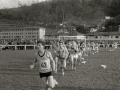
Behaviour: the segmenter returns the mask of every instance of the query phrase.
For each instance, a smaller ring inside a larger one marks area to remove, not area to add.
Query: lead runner
[[[31,65],[30,66],[30,67],[32,70],[37,63],[39,66],[39,73],[40,77],[45,85],[46,87],[46,89],[44,90],[52,90],[52,88],[56,87],[54,86],[59,84],[58,83],[54,78],[52,74],[52,71],[55,72],[55,63],[52,56],[51,52],[45,50],[44,47],[44,42],[43,41],[39,41],[37,42],[38,52],[35,53],[35,62]]]

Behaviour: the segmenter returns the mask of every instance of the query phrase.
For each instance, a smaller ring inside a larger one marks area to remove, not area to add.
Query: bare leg
[[[57,69],[58,67],[57,68],[58,62],[58,57],[55,57],[55,69],[57,73]]]
[[[61,67],[62,69],[61,68],[62,72],[62,75],[64,75],[64,71],[66,70],[66,59],[64,59],[63,61],[62,59],[61,65],[62,63]]]
[[[58,82],[52,77],[54,76],[49,76],[48,79],[48,85],[50,88],[54,88],[56,84],[57,86],[58,84]]]
[[[64,59],[63,62],[63,68],[66,69],[66,59]]]
[[[77,58],[75,58],[74,63],[74,70],[76,70]]]
[[[45,76],[44,78],[43,76],[42,80],[44,84],[46,87],[47,89],[48,87],[48,82]]]
[[[73,57],[71,54],[70,58],[71,66],[71,70],[73,70],[74,66]]]
[[[79,54],[78,59],[78,65],[80,65],[81,61],[81,56]]]

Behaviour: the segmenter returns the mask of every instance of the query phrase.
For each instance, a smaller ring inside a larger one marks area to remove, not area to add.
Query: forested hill
[[[61,23],[63,21],[63,17],[64,17],[64,21],[71,22],[69,23],[76,24],[83,24],[87,23],[96,24],[97,20],[104,18],[105,14],[104,13],[104,9],[109,0],[54,0],[50,1],[46,0],[48,1],[37,3],[35,3],[30,6],[24,5],[20,5],[20,7],[18,8],[8,9],[4,9],[0,10],[0,16],[3,18],[5,18],[13,20],[19,20],[25,22],[29,22],[33,21],[39,23],[52,24]]]
[[[61,23],[63,22],[61,21],[67,22],[72,25],[84,25],[82,24],[91,25],[97,25],[101,20],[105,18],[106,15],[110,16],[115,17],[114,23],[119,24],[119,23],[117,20],[119,19],[120,11],[120,0],[49,0],[44,1],[46,2],[34,3],[31,5],[30,6],[24,5],[19,4],[20,7],[19,8],[5,9],[1,9],[0,12],[0,18],[4,19],[3,18],[11,20],[15,20],[26,23],[34,25],[34,24],[41,25],[55,25]]]

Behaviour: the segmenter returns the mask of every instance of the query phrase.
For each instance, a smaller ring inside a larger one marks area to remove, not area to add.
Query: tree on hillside
[[[80,33],[84,33],[84,34],[89,32],[89,29],[84,26],[80,25],[82,26],[77,26],[76,31],[78,31]]]
[[[112,0],[112,3],[108,6],[107,10],[108,8],[107,14],[111,16],[112,17],[114,17],[120,14],[120,0]]]
[[[62,23],[64,19],[65,23],[66,21],[70,23],[70,21],[72,25],[79,25],[84,24],[89,22],[87,21],[93,22],[91,21],[98,18],[95,18],[101,16],[101,14],[104,15],[102,12],[103,12],[103,9],[106,4],[107,3],[103,0],[71,0],[53,0],[51,1],[42,2],[38,3],[34,3],[30,6],[25,5],[21,5],[19,8],[6,10],[5,13],[0,13],[3,14],[7,19],[9,16],[9,19],[19,20],[25,22],[34,22],[32,23],[38,22],[47,25],[49,24]],[[11,10],[12,10],[12,13],[7,13]],[[96,24],[95,22],[94,24]]]
[[[107,15],[113,18],[114,19],[107,20],[106,25],[105,23],[106,28],[111,27],[109,26],[114,26],[118,25],[116,26],[120,25],[120,0],[112,0],[110,5],[109,3],[104,10],[106,11],[106,15]]]

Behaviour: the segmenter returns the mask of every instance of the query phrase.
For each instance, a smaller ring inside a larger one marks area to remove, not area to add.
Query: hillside
[[[119,18],[120,13],[119,12],[120,10],[116,11],[118,9],[115,9],[116,7],[119,8],[120,4],[119,6],[120,3],[117,4],[116,2],[119,2],[119,0],[50,0],[46,0],[48,1],[38,3],[34,3],[30,6],[25,5],[21,5],[19,8],[5,9],[1,9],[0,12],[0,19],[5,19],[9,20],[14,23],[14,21],[17,21],[19,26],[20,25],[22,26],[26,25],[35,26],[33,25],[41,26],[49,28],[56,28],[61,24],[59,23],[65,22],[63,23],[67,22],[67,25],[74,26],[82,26],[89,27],[96,26],[103,20],[104,20],[106,15],[110,16],[114,16],[115,17],[114,24],[115,22],[118,26],[120,20],[118,20]],[[106,26],[110,26],[112,24],[108,22]],[[113,13],[116,12],[118,13]],[[111,3],[112,1],[112,5]]]
[[[54,0],[53,1],[37,3],[30,5],[32,6],[21,5],[21,7],[17,8],[10,9],[6,9],[0,10],[0,16],[3,18],[5,18],[13,20],[19,20],[25,22],[37,22],[45,24],[51,24],[62,23],[63,19],[63,13],[64,15],[64,21],[67,21],[71,23],[80,25],[81,24],[91,24],[89,23],[93,21],[93,25],[94,24],[96,24],[96,22],[94,23],[94,19],[96,21],[96,19],[103,19],[105,15],[103,11],[103,8],[106,3],[104,1],[104,5],[101,5],[102,3],[95,0],[85,0],[83,3],[83,0],[58,0],[57,2]]]

